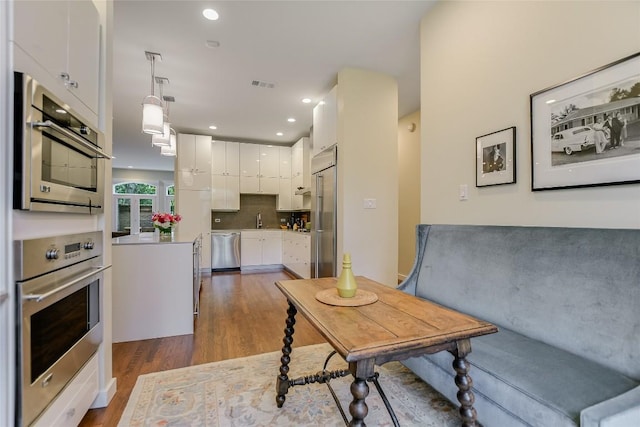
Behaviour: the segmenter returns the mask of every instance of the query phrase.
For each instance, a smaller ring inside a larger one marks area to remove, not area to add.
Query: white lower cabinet
[[[243,230],[241,233],[241,269],[246,270],[270,268],[276,266],[280,268],[282,264],[282,230]]]
[[[282,262],[285,268],[301,278],[306,279],[310,278],[311,266],[311,257],[310,234],[290,231],[285,231],[283,237],[283,247]]]
[[[88,361],[78,374],[66,387],[41,416],[31,426],[38,427],[63,427],[79,425],[84,416],[98,394],[99,382],[98,374],[99,370],[98,361],[98,355],[96,354]]]

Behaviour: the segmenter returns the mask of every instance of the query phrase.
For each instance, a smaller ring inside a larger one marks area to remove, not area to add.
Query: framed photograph
[[[640,52],[561,84],[530,95],[531,118],[532,172],[532,191],[624,184],[640,182]]]
[[[515,144],[516,127],[511,127],[476,138],[476,187],[480,187],[516,183]]]

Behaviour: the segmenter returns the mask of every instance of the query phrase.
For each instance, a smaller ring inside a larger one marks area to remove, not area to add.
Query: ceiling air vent
[[[252,80],[252,86],[264,88],[273,88],[276,86],[274,85],[276,84],[267,82],[256,80]]]

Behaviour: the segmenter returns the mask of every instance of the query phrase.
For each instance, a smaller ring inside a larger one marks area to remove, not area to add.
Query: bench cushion
[[[579,426],[580,412],[586,408],[619,395],[637,387],[639,383],[613,370],[562,350],[498,326],[500,331],[494,334],[471,339],[472,351],[468,358],[471,368],[469,374],[473,380],[479,420],[488,427],[504,425],[504,420],[495,417],[504,415],[499,413],[506,410],[524,425],[545,427],[552,426]],[[455,403],[457,389],[453,381],[452,354],[442,352],[408,360],[404,363],[422,377],[425,368],[442,370],[450,379],[440,384],[431,384],[437,387],[444,387],[443,393]],[[493,405],[500,407],[501,411],[492,411],[479,401],[487,400]],[[430,383],[434,378],[423,378]],[[426,366],[424,358],[431,363]]]

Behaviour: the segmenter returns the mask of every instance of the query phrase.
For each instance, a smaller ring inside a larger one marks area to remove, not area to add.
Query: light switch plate
[[[376,199],[364,199],[363,206],[366,209],[376,209],[377,205]]]
[[[459,200],[462,201],[468,200],[468,188],[467,184],[461,184],[459,187]]]

